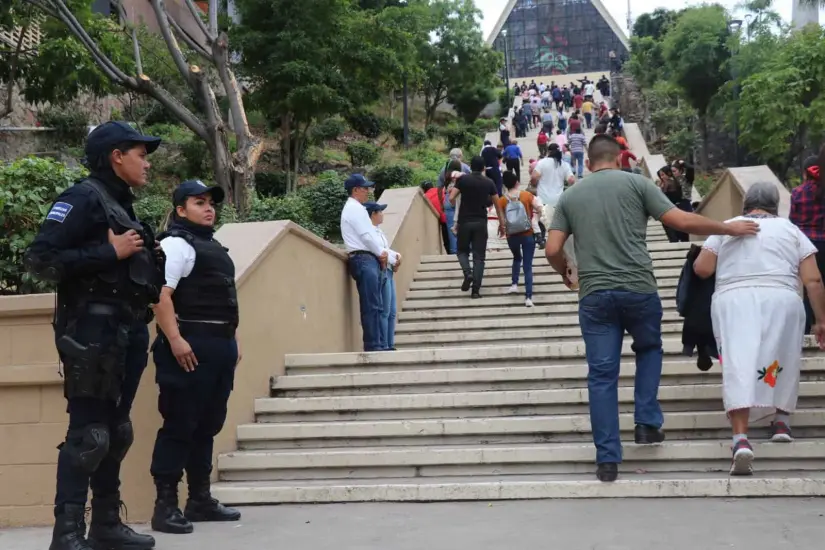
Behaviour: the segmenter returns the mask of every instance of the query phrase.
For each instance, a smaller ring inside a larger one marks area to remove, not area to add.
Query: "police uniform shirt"
[[[340,226],[342,238],[348,253],[360,251],[369,252],[378,257],[388,250],[381,242],[370,219],[365,207],[356,199],[349,197],[342,210]]]
[[[196,253],[193,247],[182,237],[178,237],[171,236],[163,239],[160,244],[166,256],[165,272],[166,280],[166,286],[172,289],[176,289],[181,279],[190,275],[194,267],[196,258]]]

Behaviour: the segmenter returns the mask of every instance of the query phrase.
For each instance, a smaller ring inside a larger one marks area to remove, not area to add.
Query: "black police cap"
[[[141,143],[145,144],[147,153],[152,153],[158,148],[162,140],[157,137],[143,135],[126,122],[120,121],[110,121],[96,127],[89,135],[86,143],[85,152],[87,157],[93,157],[110,152],[115,145],[122,143]]]
[[[187,180],[180,184],[174,191],[172,196],[174,205],[181,205],[185,202],[187,197],[206,194],[210,194],[215,203],[219,203],[223,202],[225,195],[224,190],[217,186],[208,186],[199,180]]]

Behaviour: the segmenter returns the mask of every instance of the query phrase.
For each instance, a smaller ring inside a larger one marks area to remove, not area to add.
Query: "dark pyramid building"
[[[499,51],[504,51],[506,41],[510,77],[519,79],[541,76],[586,73],[600,73],[609,71],[611,51],[619,58],[628,55],[628,41],[623,31],[609,13],[600,0],[509,0],[487,42]]]

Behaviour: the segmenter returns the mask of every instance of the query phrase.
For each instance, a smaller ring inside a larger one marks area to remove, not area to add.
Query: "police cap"
[[[210,194],[215,203],[221,203],[225,197],[225,193],[223,189],[217,186],[208,186],[199,180],[187,180],[182,183],[174,190],[172,198],[175,206],[183,205],[188,197],[206,194]]]
[[[145,144],[147,153],[152,153],[158,148],[162,140],[157,137],[143,135],[126,122],[120,121],[110,121],[98,126],[91,132],[87,138],[85,150],[86,156],[90,158],[109,153],[115,145],[122,143],[141,143]]]
[[[371,215],[376,212],[381,212],[387,208],[387,204],[380,204],[376,202],[372,201],[368,201],[363,205],[369,214]]]

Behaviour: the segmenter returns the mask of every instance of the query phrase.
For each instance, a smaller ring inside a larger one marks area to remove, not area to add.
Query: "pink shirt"
[[[566,136],[562,133],[563,134],[558,134],[555,136],[555,140],[561,150],[563,151],[565,146],[567,145],[567,140]]]

